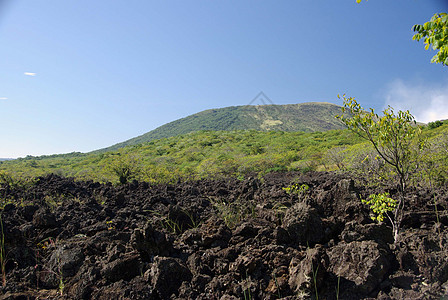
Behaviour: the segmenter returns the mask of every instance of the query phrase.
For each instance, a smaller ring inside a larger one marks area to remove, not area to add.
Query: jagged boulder
[[[342,278],[348,282],[347,287],[353,292],[358,292],[367,294],[373,291],[384,279],[391,266],[389,259],[389,253],[377,243],[373,241],[354,241],[349,243],[342,242],[337,245],[327,252],[330,264],[329,271]]]
[[[157,292],[161,299],[169,299],[172,294],[178,294],[178,290],[181,285],[183,281],[189,281],[192,279],[192,275],[190,271],[186,266],[180,259],[169,257],[163,257],[157,256],[154,258],[154,262],[151,268],[145,274],[145,275],[151,283],[152,288]]]
[[[322,241],[324,237],[324,230],[322,221],[316,210],[303,202],[298,202],[287,210],[284,217],[282,226],[288,232],[292,242],[296,244],[312,246]]]
[[[292,259],[289,268],[289,285],[292,290],[297,293],[311,290],[315,281],[316,286],[320,286],[325,279],[326,269],[328,266],[328,258],[323,248],[321,247],[312,248],[307,249],[305,257],[303,259],[299,260],[295,258]]]

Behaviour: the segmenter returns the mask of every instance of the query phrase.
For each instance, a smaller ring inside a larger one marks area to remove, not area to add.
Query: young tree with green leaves
[[[396,115],[390,106],[383,111],[383,117],[376,114],[372,108],[368,111],[363,109],[355,98],[342,96],[344,104],[342,110],[344,114],[341,116],[337,116],[349,129],[371,143],[378,154],[386,163],[390,165],[397,176],[399,181],[398,185],[399,195],[398,203],[394,211],[393,228],[395,241],[397,240],[405,202],[406,189],[415,165],[414,160],[417,155],[415,150],[418,143],[421,130],[416,124],[414,118],[409,111],[399,111]]]

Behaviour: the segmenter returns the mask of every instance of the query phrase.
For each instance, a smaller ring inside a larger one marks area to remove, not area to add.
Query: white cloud
[[[9,98],[5,97],[0,97],[0,100],[7,100]]]
[[[28,72],[24,72],[24,75],[31,76],[36,76],[36,73]]]
[[[397,79],[390,84],[386,93],[386,106],[389,105],[394,108],[395,111],[402,110],[408,110],[413,114],[417,121],[426,123],[437,120],[448,119],[448,82],[442,85],[430,84],[422,82],[406,82],[400,79]]]

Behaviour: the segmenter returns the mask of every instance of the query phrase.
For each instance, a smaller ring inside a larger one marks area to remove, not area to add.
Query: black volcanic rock
[[[249,296],[253,299],[293,299],[298,296],[305,298],[315,297],[316,292],[323,299],[370,299],[439,299],[448,293],[448,265],[447,261],[448,215],[444,209],[439,210],[440,223],[436,225],[427,207],[432,194],[420,189],[413,205],[405,208],[407,219],[397,242],[393,243],[390,224],[377,224],[369,219],[369,211],[359,204],[359,196],[370,192],[368,187],[357,186],[347,175],[321,172],[304,174],[292,173],[269,173],[264,178],[241,181],[233,178],[160,184],[136,183],[117,187],[107,184],[77,181],[57,176],[42,177],[25,187],[20,186],[3,190],[10,203],[1,210],[6,261],[5,265],[6,285],[0,287],[0,299],[240,299]],[[305,202],[285,193],[282,189],[293,181],[305,183],[311,187]],[[56,206],[47,204],[50,195],[67,194],[71,194]],[[437,200],[441,208],[448,207],[446,196]],[[240,210],[225,210],[226,206],[236,202]],[[221,199],[222,208],[215,207],[210,199]],[[106,201],[100,203],[95,199],[100,194]]]

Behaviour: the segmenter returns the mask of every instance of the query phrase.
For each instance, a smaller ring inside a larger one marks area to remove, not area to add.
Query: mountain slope
[[[127,146],[148,142],[152,140],[185,134],[191,132],[203,130],[252,130],[267,131],[271,130],[286,131],[302,131],[307,132],[324,131],[344,128],[341,122],[334,118],[334,116],[341,113],[341,107],[334,104],[319,102],[311,102],[307,103],[282,105],[239,106],[235,106],[217,109],[206,110],[166,124],[142,135],[104,149],[97,151],[110,151]]]

